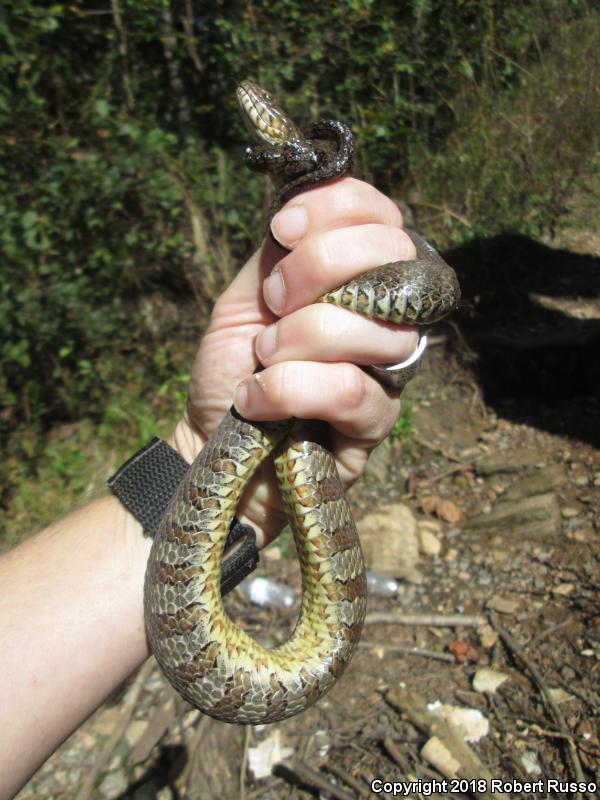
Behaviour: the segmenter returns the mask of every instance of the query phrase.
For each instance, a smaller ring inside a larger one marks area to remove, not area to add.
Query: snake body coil
[[[345,669],[360,638],[366,607],[366,580],[359,540],[332,455],[308,426],[290,420],[260,423],[246,421],[231,409],[197,457],[169,507],[152,548],[146,573],[144,605],[150,645],[165,675],[186,700],[205,713],[227,722],[260,723],[277,721],[301,712],[326,692]],[[220,568],[222,551],[238,501],[255,470],[273,452],[283,500],[293,532],[301,566],[303,593],[300,615],[290,640],[273,650],[264,649],[233,623],[224,610],[220,590]],[[303,134],[266,93],[251,81],[243,81],[237,92],[244,121],[261,142],[246,152],[251,167],[269,173],[279,189],[277,208],[301,190],[344,174],[350,167],[353,146],[350,130],[338,121],[322,121]],[[395,323],[423,323],[436,321],[456,305],[459,293],[455,275],[430,245],[415,235],[417,261],[385,265],[320,298],[366,315]]]

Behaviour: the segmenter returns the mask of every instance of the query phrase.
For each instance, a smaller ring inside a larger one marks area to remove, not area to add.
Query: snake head
[[[274,97],[256,83],[250,80],[243,80],[238,86],[236,95],[238,103],[245,126],[255,139],[268,145],[274,147],[295,141],[300,141],[304,138],[302,132],[277,103]]]

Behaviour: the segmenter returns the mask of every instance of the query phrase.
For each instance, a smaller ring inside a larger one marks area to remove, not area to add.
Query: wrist
[[[171,435],[165,441],[174,449],[190,464],[200,452],[206,442],[206,438],[193,427],[190,422],[186,411],[184,415],[176,425]]]

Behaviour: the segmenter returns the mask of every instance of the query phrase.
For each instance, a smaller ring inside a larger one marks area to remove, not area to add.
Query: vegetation
[[[401,411],[392,428],[389,435],[393,439],[402,441],[409,439],[413,436],[415,431],[414,426],[414,410],[412,402],[407,399],[403,399],[402,404]]]
[[[345,0],[329,7],[303,0],[274,0],[270,3],[133,0],[72,4],[8,0],[0,10],[0,403],[0,498],[8,505],[12,530],[30,527],[70,505],[75,491],[108,474],[106,452],[117,446],[121,455],[174,416],[185,390],[186,362],[211,304],[260,236],[263,184],[240,166],[244,133],[234,106],[233,91],[237,79],[250,75],[279,95],[299,122],[333,113],[351,123],[360,141],[359,171],[391,195],[409,197],[442,244],[509,228],[530,234],[553,229],[565,214],[575,186],[597,154],[600,113],[597,46],[600,18],[584,0],[462,0],[458,4],[434,0]],[[48,502],[39,499],[42,485],[49,486]],[[94,437],[93,454],[84,442]]]

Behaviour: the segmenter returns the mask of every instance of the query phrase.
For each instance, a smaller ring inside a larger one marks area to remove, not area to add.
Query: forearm
[[[143,578],[151,541],[143,537],[139,524],[130,516],[115,498],[106,496],[60,520],[0,559],[0,672],[3,678],[0,720],[0,800],[11,797],[69,734],[75,730],[149,655],[143,620]]]

